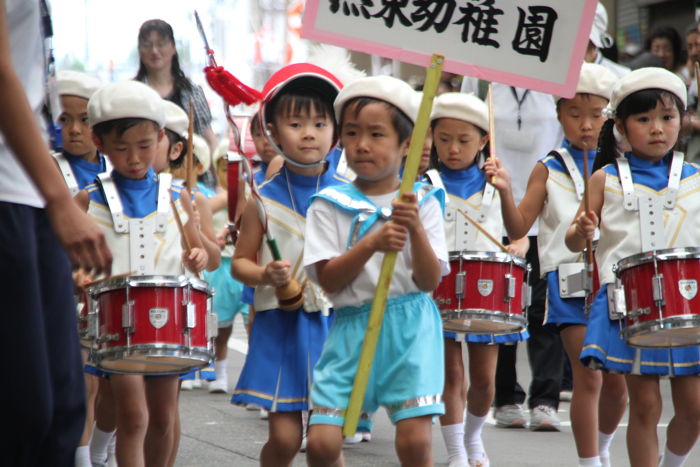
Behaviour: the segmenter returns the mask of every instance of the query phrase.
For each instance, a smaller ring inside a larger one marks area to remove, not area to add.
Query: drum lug
[[[664,294],[663,289],[664,291],[663,282],[663,274],[655,274],[652,278],[653,298],[657,306],[665,306]]]
[[[622,319],[627,315],[624,287],[620,285],[611,287],[609,285],[607,290],[609,318],[612,320],[617,320]]]
[[[133,322],[135,302],[133,301],[127,301],[122,308],[122,328],[129,330],[129,333],[133,328]]]
[[[89,339],[93,339],[97,338],[99,330],[99,310],[95,308],[95,311],[88,312],[87,317],[87,322],[86,337]]]
[[[460,300],[464,298],[464,292],[466,281],[466,272],[458,272],[455,277],[455,292],[456,298]]]
[[[523,310],[525,310],[531,306],[532,298],[532,287],[525,281],[524,280],[522,287],[522,304]]]
[[[504,297],[504,301],[507,302],[516,297],[515,286],[516,288],[516,278],[511,274],[509,273],[504,275],[505,283],[505,290],[506,292]]]
[[[196,327],[196,314],[195,309],[196,305],[190,302],[186,304],[186,327],[191,329]]]
[[[214,313],[207,313],[207,338],[212,339],[218,336],[218,316]]]

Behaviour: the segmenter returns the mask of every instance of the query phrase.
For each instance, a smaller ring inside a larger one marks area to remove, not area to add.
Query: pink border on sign
[[[598,0],[585,0],[582,15],[584,20],[580,25],[567,72],[565,82],[561,84],[485,67],[476,66],[457,61],[446,59],[444,66],[445,71],[528,89],[539,91],[557,96],[570,97],[574,95],[588,42]],[[397,47],[385,45],[348,36],[320,30],[315,27],[319,4],[322,0],[307,0],[302,25],[302,37],[343,47],[349,49],[394,59],[404,62],[426,67],[430,64],[431,56],[427,54]],[[438,49],[434,53],[441,53]]]

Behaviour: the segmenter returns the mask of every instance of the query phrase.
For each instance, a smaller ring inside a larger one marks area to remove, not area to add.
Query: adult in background
[[[48,15],[40,16],[40,0],[0,0],[0,101],[4,104],[0,116],[0,294],[3,298],[0,332],[0,352],[7,356],[2,370],[23,384],[0,384],[0,398],[4,405],[0,420],[2,464],[14,466],[67,466],[73,464],[85,417],[85,395],[69,256],[73,263],[95,273],[110,272],[111,256],[101,231],[73,201],[67,187],[49,154],[41,111],[44,102],[46,69],[41,24],[51,24]]]
[[[644,44],[644,49],[659,58],[663,62],[663,67],[679,76],[687,84],[689,77],[689,73],[684,61],[682,40],[680,35],[674,28],[667,26],[654,29],[646,38]]]
[[[619,64],[603,56],[602,50],[611,48],[614,44],[613,38],[607,33],[608,17],[607,12],[602,3],[598,3],[594,20],[589,39],[589,43],[584,58],[586,62],[598,64],[608,69],[620,78],[628,74],[631,70],[625,66]]]
[[[194,106],[194,132],[205,138],[212,152],[218,145],[217,139],[211,127],[212,116],[202,88],[186,77],[180,66],[172,27],[165,21],[158,19],[153,19],[145,22],[140,27],[138,37],[139,68],[135,79],[145,83],[158,92],[161,97],[171,101],[180,106],[187,112],[191,100]]]

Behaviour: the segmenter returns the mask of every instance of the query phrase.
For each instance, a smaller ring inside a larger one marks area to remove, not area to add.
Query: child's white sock
[[[92,467],[92,463],[90,457],[90,451],[89,446],[85,445],[86,446],[77,446],[75,453],[75,467]]]
[[[105,432],[95,426],[90,443],[89,449],[91,461],[95,462],[104,463],[107,458],[107,450],[115,431]]]
[[[599,440],[599,454],[601,458],[601,463],[604,458],[609,460],[609,448],[616,432],[616,430],[609,434],[606,434],[600,431],[598,432]]]
[[[601,463],[600,458],[599,456],[593,456],[595,457],[583,458],[579,458],[578,465],[580,467],[601,467]]]
[[[467,448],[468,456],[470,460],[482,460],[485,454],[485,452],[481,436],[483,427],[486,421],[488,415],[480,417],[467,412],[465,431],[465,441]]]
[[[448,463],[458,459],[462,459],[466,461],[467,455],[464,444],[464,423],[459,423],[457,424],[448,425],[440,427],[444,439],[448,454]]]
[[[683,455],[679,455],[675,454],[669,450],[666,445],[663,456],[659,465],[661,467],[681,467],[685,461],[689,454]]]
[[[216,379],[226,379],[227,373],[227,359],[222,359],[224,360],[216,360],[214,363],[215,372],[216,376]]]

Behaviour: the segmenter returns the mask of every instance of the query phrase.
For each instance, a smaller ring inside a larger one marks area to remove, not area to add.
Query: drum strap
[[[69,162],[63,153],[59,152],[52,152],[52,155],[57,163],[58,167],[70,191],[72,196],[75,196],[80,190],[78,183],[71,166]]]
[[[573,158],[566,148],[561,148],[552,152],[556,152],[559,155],[573,182],[576,192],[577,198],[579,201],[583,199],[584,189],[584,183],[583,178]]]
[[[104,195],[112,217],[114,229],[118,233],[128,233],[130,229],[124,213],[123,206],[115,184],[110,174],[105,172],[98,175],[97,180]],[[172,182],[172,175],[163,173],[159,175],[159,179],[155,232],[165,232],[170,210],[169,202],[170,200],[170,190]]]
[[[493,200],[495,192],[495,187],[491,184],[487,182],[482,193],[482,197],[479,210],[477,211],[465,206],[463,208],[469,215],[477,220],[481,223],[485,221]],[[431,184],[436,187],[443,189],[446,193],[447,191],[439,173],[436,169],[430,169],[425,174]],[[449,203],[449,197],[446,197],[445,203],[446,207]]]
[[[634,186],[628,160],[622,156],[616,160],[623,192],[625,210],[639,211],[642,251],[650,251],[665,247],[666,243],[664,236],[663,221],[663,209],[672,210],[675,206],[680,184],[683,162],[683,154],[679,152],[674,152],[669,175],[669,180],[662,204],[656,196],[650,195],[644,196],[635,194]]]

